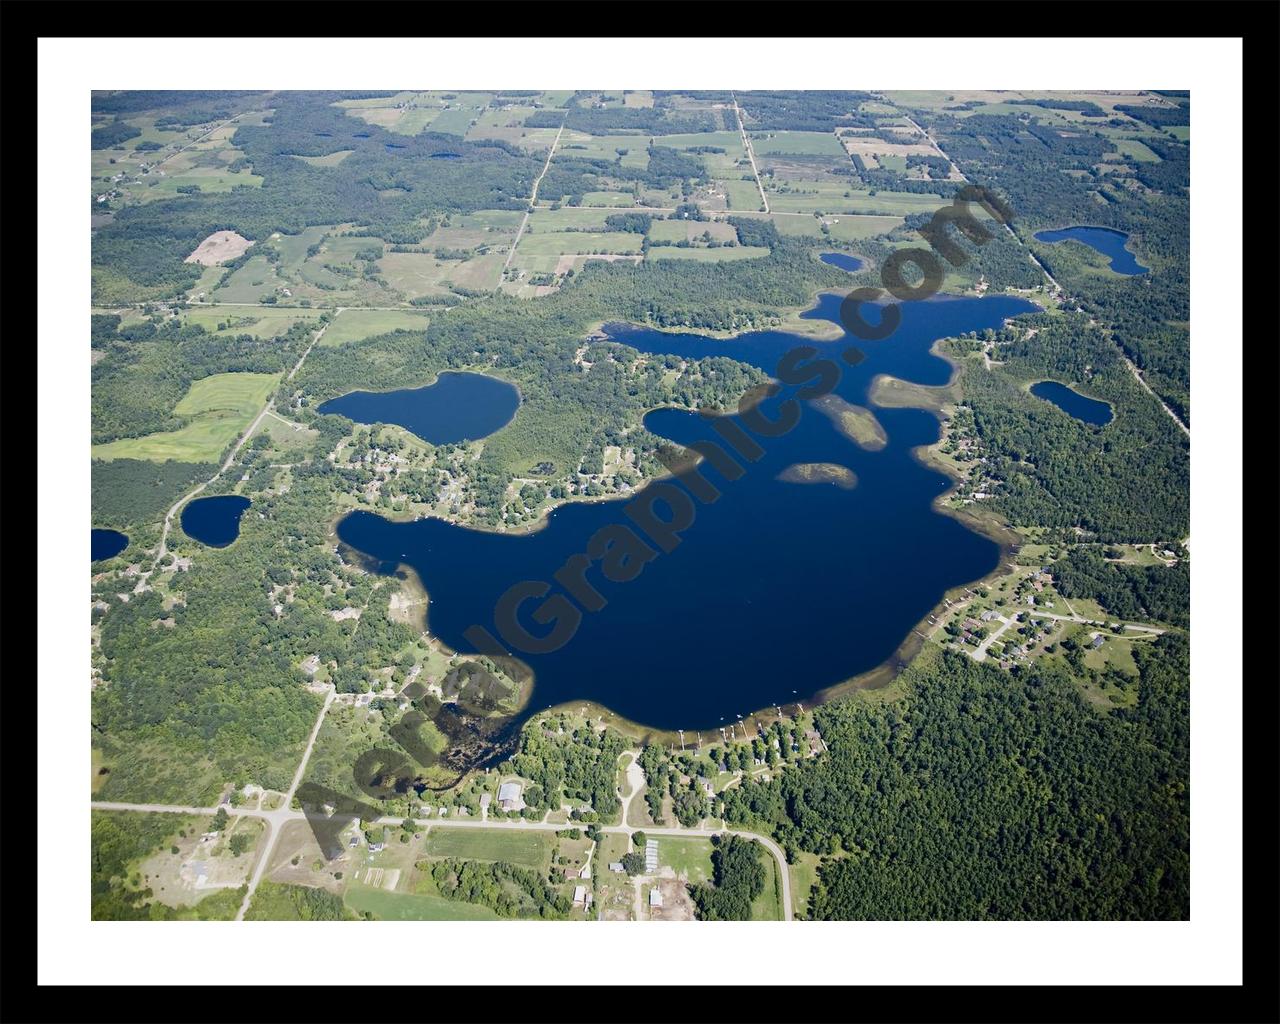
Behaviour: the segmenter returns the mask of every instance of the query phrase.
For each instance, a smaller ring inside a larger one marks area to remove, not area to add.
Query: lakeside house
[[[525,806],[522,797],[522,783],[512,781],[500,784],[498,795],[499,806],[505,811],[519,811]]]

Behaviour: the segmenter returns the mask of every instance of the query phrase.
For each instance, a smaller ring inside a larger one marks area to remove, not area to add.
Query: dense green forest
[[[1150,565],[1136,566],[1109,561],[1098,551],[1088,548],[1076,548],[1054,564],[1052,569],[1057,590],[1066,598],[1080,597],[1096,600],[1109,613],[1121,619],[1164,622],[1183,627],[1190,626],[1190,564],[1185,559],[1170,567]]]
[[[1137,707],[1100,714],[1086,705],[1062,670],[1039,663],[1011,674],[951,652],[922,655],[903,674],[908,696],[895,703],[853,699],[824,704],[814,714],[830,755],[802,764],[767,783],[749,782],[724,794],[729,820],[759,822],[786,846],[825,854],[809,916],[820,919],[1186,919],[1189,913],[1189,646],[1185,637],[1170,634],[1134,651],[1140,675]]]
[[[533,783],[524,791],[524,801],[539,814],[545,809],[558,809],[564,801],[587,801],[600,819],[611,820],[620,808],[616,786],[616,768],[619,757],[626,745],[622,737],[612,730],[596,731],[585,726],[564,735],[553,734],[541,727],[535,726],[522,731],[518,750],[510,759],[510,769]]]
[[[97,443],[177,429],[187,421],[173,410],[193,382],[216,373],[239,372],[279,373],[294,364],[314,332],[314,325],[302,320],[278,338],[258,338],[247,333],[223,338],[194,323],[182,324],[178,319],[162,319],[153,332],[130,331],[104,340],[98,347],[106,353],[92,368],[92,442]]]
[[[722,832],[712,838],[713,851],[711,857],[713,868],[713,883],[701,883],[688,887],[700,920],[750,920],[752,915],[752,901],[764,892],[767,874],[761,859],[763,849],[757,841]]]
[[[139,523],[157,523],[177,499],[201,481],[210,478],[218,467],[212,464],[179,462],[172,460],[161,462],[133,459],[95,460],[91,464],[91,495],[92,517],[95,526],[123,528]]]
[[[341,897],[321,888],[283,884],[263,880],[256,888],[253,899],[245,915],[245,920],[260,921],[326,921],[353,920],[358,916],[345,906]]]
[[[447,859],[433,862],[423,861],[417,865],[420,870],[428,871],[437,891],[447,899],[488,907],[502,917],[557,919],[567,916],[572,907],[568,898],[559,894],[535,871],[510,864]]]
[[[1004,363],[987,370],[981,361],[965,360],[961,380],[965,408],[972,410],[973,431],[988,459],[987,472],[1000,484],[987,504],[1017,525],[1077,527],[1100,540],[1143,542],[1185,536],[1189,528],[1189,442],[1156,403],[1142,392],[1104,332],[1081,314],[1020,316],[1015,324],[986,336],[995,343],[992,358]],[[1103,428],[1094,427],[1027,393],[1027,384],[1044,379],[1059,379],[1113,405],[1115,418]],[[950,348],[965,351],[964,341]]]

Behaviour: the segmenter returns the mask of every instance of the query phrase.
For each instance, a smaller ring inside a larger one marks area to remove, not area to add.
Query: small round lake
[[[399,425],[432,444],[445,444],[485,438],[512,421],[520,402],[519,392],[513,385],[493,377],[470,372],[443,372],[432,385],[419,388],[384,392],[356,391],[321,404],[317,411],[323,414],[340,414],[362,424],[386,423]]]
[[[1067,386],[1055,381],[1042,381],[1032,386],[1030,390],[1033,395],[1051,403],[1063,411],[1077,419],[1099,427],[1112,421],[1113,414],[1109,404],[1080,394]]]
[[[1125,247],[1129,237],[1126,233],[1106,228],[1087,226],[1075,226],[1057,230],[1048,230],[1037,232],[1034,237],[1038,241],[1054,244],[1064,241],[1079,241],[1110,259],[1110,269],[1117,273],[1128,276],[1146,274],[1149,269],[1140,265],[1133,254]]]
[[[212,547],[226,547],[239,536],[241,515],[251,504],[249,499],[236,495],[196,498],[185,506],[181,515],[182,530],[195,540]]]
[[[111,558],[123,551],[128,546],[128,536],[118,531],[107,529],[93,528],[91,532],[91,560],[95,562]]]
[[[853,273],[861,269],[864,264],[862,260],[849,254],[830,252],[821,254],[820,260],[825,263]]]

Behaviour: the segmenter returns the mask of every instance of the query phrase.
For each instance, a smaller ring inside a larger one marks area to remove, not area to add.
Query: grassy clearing
[[[1124,158],[1139,162],[1160,162],[1160,157],[1141,141],[1134,139],[1119,139],[1114,141],[1117,149]]]
[[[312,166],[325,167],[331,167],[336,166],[356,151],[353,150],[341,150],[321,156],[301,156],[295,155],[295,159],[300,160]]]
[[[605,230],[605,219],[610,213],[605,210],[594,210],[575,207],[564,207],[555,211],[545,207],[538,207],[531,213],[527,229],[530,233],[562,232],[568,229]]]
[[[641,251],[642,236],[634,232],[601,232],[578,231],[574,232],[551,232],[530,234],[521,240],[518,253],[531,256],[594,253],[636,254]]]
[[[427,856],[442,858],[446,857],[510,863],[543,870],[549,863],[554,842],[554,835],[530,830],[510,830],[444,827],[432,829],[425,840],[424,849]]]
[[[322,346],[337,346],[396,330],[425,330],[431,318],[424,313],[394,310],[356,310],[350,309],[341,313],[329,326],[318,343]]]
[[[379,269],[391,287],[410,298],[427,298],[448,294],[452,284],[478,291],[496,289],[505,257],[497,253],[490,253],[465,260],[441,260],[428,253],[388,253],[378,263]]]
[[[711,852],[712,848],[710,840],[705,838],[660,836],[655,836],[658,842],[658,860],[661,867],[669,866],[680,876],[691,883],[695,883],[709,880],[712,876]]]
[[[894,216],[859,216],[848,215],[844,216],[825,218],[830,237],[842,241],[856,241],[888,234],[903,223],[903,218]]]
[[[582,205],[589,207],[594,206],[617,207],[631,207],[635,206],[634,197],[630,192],[612,191],[597,191],[583,193]]]
[[[944,197],[931,193],[910,193],[879,191],[873,196],[869,192],[850,189],[842,182],[805,181],[784,183],[792,191],[782,192],[769,190],[770,210],[781,213],[868,214],[903,216],[914,213],[930,212],[948,204]]]
[[[245,310],[221,308],[188,308],[182,312],[183,322],[199,324],[214,335],[229,336],[248,334],[258,338],[278,337],[300,320],[313,320],[319,317],[321,310],[302,310],[295,308],[276,308],[265,306],[255,310]]]
[[[781,888],[776,859],[766,850],[762,850],[761,859],[766,867],[766,877],[764,890],[752,905],[752,920],[767,921],[778,921],[783,919],[781,904]]]
[[[377,920],[403,921],[444,920],[497,920],[499,915],[486,907],[450,900],[442,897],[422,894],[398,892],[353,885],[348,890],[345,896],[346,905],[358,913],[370,912]]]
[[[763,211],[763,206],[759,189],[754,179],[749,180],[728,179],[717,183],[727,195],[728,207],[731,211]]]
[[[818,880],[818,871],[822,858],[817,854],[797,850],[795,861],[788,866],[795,912],[798,917],[807,913],[810,893]]]
[[[707,234],[715,241],[736,241],[736,231],[729,223],[713,221],[658,220],[652,223],[648,235],[651,242],[659,244],[683,241],[692,241]]]
[[[770,252],[769,247],[739,246],[701,249],[697,248],[680,248],[672,246],[650,248],[645,259],[650,260],[678,259],[702,262],[715,262],[741,260],[768,256]]]
[[[105,459],[130,458],[163,461],[167,459],[190,462],[215,462],[262,408],[278,382],[279,374],[243,373],[215,374],[195,382],[175,407],[174,414],[191,420],[179,430],[120,440],[91,447],[92,457]]]
[[[752,148],[757,157],[784,154],[793,155],[845,157],[845,151],[833,133],[794,131],[780,131],[768,133],[751,133]]]

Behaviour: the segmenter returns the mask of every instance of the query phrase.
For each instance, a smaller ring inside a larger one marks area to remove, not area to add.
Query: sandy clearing
[[[212,266],[235,258],[243,254],[254,243],[235,232],[230,230],[216,232],[204,239],[184,261],[186,263],[196,263],[207,266]]]

